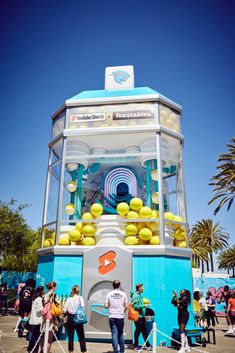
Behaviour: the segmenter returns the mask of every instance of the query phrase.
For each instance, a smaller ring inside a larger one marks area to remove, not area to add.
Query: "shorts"
[[[228,313],[228,315],[231,321],[232,325],[234,325],[235,323],[235,310],[230,310]]]
[[[189,319],[189,315],[188,311],[183,311],[185,312],[179,312],[178,315],[178,321],[179,327],[182,323],[183,324],[186,326],[186,323],[187,325]]]

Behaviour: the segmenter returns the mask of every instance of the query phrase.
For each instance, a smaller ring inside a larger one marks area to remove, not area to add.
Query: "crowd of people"
[[[194,288],[194,312],[196,320],[198,325],[206,329],[213,328],[218,322],[216,314],[216,297],[212,295],[212,293],[209,289],[206,293],[206,297],[204,298],[202,293],[201,293],[199,288]],[[228,285],[225,285],[221,294],[220,300],[224,302],[225,315],[227,322],[228,326],[228,330],[225,334],[235,334],[235,291],[230,289]],[[199,305],[199,309],[197,311],[197,304]]]
[[[74,352],[74,333],[76,332],[79,339],[80,349],[82,353],[87,352],[84,325],[86,323],[85,306],[84,300],[80,294],[80,289],[78,285],[74,285],[71,290],[71,295],[62,303],[56,294],[56,282],[50,282],[46,284],[46,289],[42,286],[38,286],[35,290],[35,281],[30,278],[20,290],[18,307],[19,311],[19,318],[16,325],[15,331],[19,330],[20,325],[27,322],[29,329],[29,342],[27,350],[32,353],[42,353],[45,344],[43,329],[45,328],[46,320],[49,321],[49,329],[47,347],[49,353],[61,321],[66,323],[68,338],[68,353]],[[124,353],[125,349],[124,342],[124,321],[125,313],[129,306],[127,294],[121,288],[121,283],[118,279],[113,282],[113,290],[108,293],[105,299],[104,306],[108,310],[109,324],[111,333],[113,350],[114,353]],[[145,344],[146,351],[151,351],[152,347],[148,340],[148,335],[145,316],[147,307],[151,304],[144,302],[142,295],[144,291],[144,287],[143,283],[136,283],[136,290],[130,293],[130,301],[133,309],[138,313],[138,317],[134,322],[135,326],[134,339],[134,351],[142,350],[139,344],[139,338],[141,334]],[[188,343],[186,332],[186,328],[189,318],[189,313],[188,308],[191,302],[191,293],[186,289],[182,289],[179,294],[174,290],[171,303],[178,309],[178,320],[181,342],[179,353],[190,352],[190,347]],[[193,295],[194,306],[199,304],[199,309],[194,313],[198,324],[204,328],[209,328],[215,326],[216,317],[215,312],[216,299],[208,289],[205,299],[198,288],[195,288]],[[227,334],[235,333],[235,290],[230,290],[228,286],[224,286],[221,299],[225,302],[225,314],[229,328]],[[7,292],[5,283],[1,290],[1,309],[5,304],[5,313],[7,313],[6,292]],[[85,314],[85,319],[80,318]]]

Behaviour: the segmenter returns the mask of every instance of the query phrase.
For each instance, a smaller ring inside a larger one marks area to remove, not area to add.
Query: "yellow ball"
[[[138,219],[139,218],[139,214],[137,212],[133,211],[129,211],[127,214],[127,218],[130,219]]]
[[[176,246],[182,248],[186,248],[187,246],[186,242],[184,241],[180,241],[178,242],[177,240]]]
[[[54,246],[55,244],[55,240],[51,238],[48,238],[49,243],[50,241],[51,246]]]
[[[143,204],[142,200],[141,199],[136,197],[136,198],[131,199],[130,204],[131,209],[135,211],[139,211],[142,208]]]
[[[47,239],[45,240],[44,240],[43,244],[43,248],[52,246],[50,240],[51,239]]]
[[[138,231],[138,229],[136,225],[134,224],[127,224],[125,228],[125,232],[127,236],[133,236],[137,235]]]
[[[59,245],[70,245],[70,241],[68,237],[63,237],[59,239]]]
[[[164,218],[168,220],[174,220],[175,218],[174,214],[170,212],[165,212],[164,214]]]
[[[143,298],[142,300],[145,305],[150,304],[150,300],[146,298]]]
[[[140,218],[151,218],[152,214],[152,212],[151,208],[150,208],[146,206],[145,206],[141,208],[139,212]]]
[[[149,245],[149,241],[144,241],[140,239],[139,240],[139,245]]]
[[[95,235],[95,231],[96,231],[94,227],[92,225],[88,225],[88,224],[84,226],[82,230],[84,236],[87,237],[93,237]]]
[[[128,236],[124,239],[126,240],[124,241],[126,245],[138,245],[138,239],[134,236]]]
[[[156,169],[154,170],[152,170],[151,175],[151,177],[153,181],[157,181],[158,179],[158,170]]]
[[[157,222],[147,222],[146,225],[152,232],[156,232],[159,228],[159,223]]]
[[[154,210],[152,212],[151,218],[156,219],[154,218],[159,218],[159,211],[155,210]]]
[[[77,185],[75,181],[70,181],[66,186],[67,190],[71,193],[76,191],[77,187]]]
[[[72,215],[75,214],[76,210],[76,208],[74,204],[69,203],[69,204],[66,205],[64,209],[65,209],[65,213],[68,215]]]
[[[118,214],[122,216],[125,216],[129,211],[129,205],[127,203],[123,202],[122,202],[118,204],[116,209],[117,209]]]
[[[157,204],[159,204],[159,193],[158,192],[154,192],[153,194],[152,192],[151,200],[152,198],[152,203]]]
[[[179,228],[180,229],[176,229],[173,234],[174,239],[178,241],[181,241],[186,239],[186,234],[184,230],[183,232],[183,230]]]
[[[77,231],[78,230],[80,233],[82,230],[82,228],[83,226],[81,222],[78,222],[75,227]]]
[[[71,230],[69,233],[69,239],[74,242],[76,242],[80,240],[81,236],[80,230],[79,232],[77,229],[73,229],[75,230]]]
[[[93,220],[94,218],[94,216],[89,212],[87,212],[82,215],[82,220]]]
[[[103,206],[101,205],[102,204],[96,203],[92,205],[90,209],[91,214],[96,217],[99,217],[103,212]]]
[[[179,216],[175,215],[177,216],[174,216],[174,220],[178,222],[183,222],[183,219]],[[180,228],[180,225],[178,224],[173,224],[173,226],[175,229]]]
[[[96,243],[94,238],[90,237],[85,237],[84,239],[83,237],[82,244],[82,245],[89,246],[94,246]]]
[[[146,227],[146,223],[144,222],[138,222],[136,223],[138,231],[138,232],[142,229]]]
[[[154,236],[150,239],[150,244],[153,245],[160,245],[160,237],[156,235]]]
[[[139,234],[139,238],[144,241],[147,241],[151,239],[152,237],[152,231],[148,228],[144,228],[140,230]]]
[[[160,114],[160,116],[165,118],[166,117],[168,116],[168,111],[163,109],[161,109]]]

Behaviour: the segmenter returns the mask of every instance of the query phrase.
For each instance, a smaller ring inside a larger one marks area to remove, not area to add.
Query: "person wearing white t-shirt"
[[[127,296],[121,289],[120,291],[121,283],[118,279],[113,282],[113,290],[107,294],[105,301],[105,306],[109,311],[109,323],[111,331],[112,336],[112,340],[113,352],[116,353],[121,352],[119,353],[124,353],[125,349],[124,344],[124,337],[123,333],[124,325],[124,320],[125,312],[128,307],[128,303]],[[119,352],[118,344],[120,348]]]
[[[84,353],[87,351],[83,324],[78,323],[74,323],[73,319],[76,313],[79,304],[84,309],[85,309],[85,305],[82,296],[79,295],[80,291],[80,287],[76,285],[74,285],[72,289],[71,297],[68,298],[63,309],[63,314],[67,314],[68,318],[67,322],[68,338],[68,349],[69,353],[73,353],[74,349],[74,331],[76,330],[77,335],[79,339],[80,348],[82,353]]]

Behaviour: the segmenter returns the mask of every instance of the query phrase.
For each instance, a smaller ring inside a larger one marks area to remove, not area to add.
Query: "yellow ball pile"
[[[126,237],[124,243],[131,246],[136,245],[160,245],[160,239],[158,234],[159,226],[159,222],[150,221],[159,218],[159,212],[148,207],[143,205],[143,201],[139,198],[136,197],[131,199],[130,206],[126,203],[122,202],[117,205],[117,213],[121,216],[134,221],[133,223],[127,223],[125,227],[125,231]],[[138,222],[138,219],[145,219],[149,222]]]
[[[95,239],[96,229],[95,225],[91,222],[78,222],[75,227],[74,229],[70,230],[68,234],[61,237],[60,237],[59,241],[59,245],[71,245],[71,241],[75,245],[94,246],[96,243]],[[98,203],[94,203],[90,208],[90,212],[85,212],[82,216],[82,221],[92,221],[96,219],[102,215],[103,211],[103,207],[102,205]]]
[[[46,236],[46,237],[43,243],[43,248],[50,247],[55,245],[55,232],[54,232],[50,234]]]

